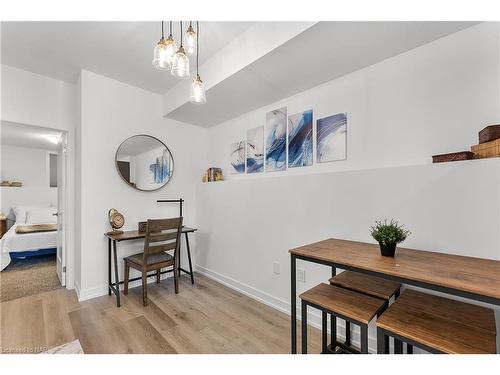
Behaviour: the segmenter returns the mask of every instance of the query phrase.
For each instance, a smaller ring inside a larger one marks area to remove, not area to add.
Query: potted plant
[[[396,249],[397,244],[404,241],[411,233],[411,232],[405,229],[404,225],[400,225],[397,221],[392,219],[388,224],[387,220],[381,221],[376,221],[374,226],[371,227],[371,234],[374,239],[379,243],[382,256],[386,256],[393,257]]]

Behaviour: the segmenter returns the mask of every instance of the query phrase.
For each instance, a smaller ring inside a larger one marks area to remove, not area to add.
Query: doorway
[[[6,222],[5,233],[1,233],[0,246],[1,257],[0,268],[0,301],[2,302],[63,287],[67,285],[66,270],[67,236],[66,215],[68,208],[68,196],[67,192],[68,180],[68,135],[65,131],[2,121],[0,129],[0,174],[1,216]]]

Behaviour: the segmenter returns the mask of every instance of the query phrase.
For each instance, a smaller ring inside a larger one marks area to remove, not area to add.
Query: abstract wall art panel
[[[256,173],[263,172],[264,168],[264,127],[260,126],[247,131],[247,148],[246,167],[247,173]]]
[[[245,147],[246,141],[239,141],[231,144],[230,156],[230,163],[231,165],[230,170],[232,174],[240,174],[245,173],[245,162],[246,156]]]
[[[266,158],[266,171],[281,171],[286,169],[286,136],[287,128],[286,124],[287,118],[287,108],[284,107],[279,109],[271,111],[266,114],[265,140]]]
[[[288,116],[288,167],[293,167],[310,166],[313,162],[313,148],[312,123],[313,111],[309,110],[296,114]]]
[[[318,163],[342,160],[346,159],[347,124],[347,117],[345,113],[341,113],[317,120],[316,132],[317,146],[317,161]]]

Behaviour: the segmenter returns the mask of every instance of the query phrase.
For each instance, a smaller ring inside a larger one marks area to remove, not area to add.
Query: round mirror
[[[153,191],[161,188],[168,183],[171,178],[173,173],[174,165],[172,154],[165,144],[156,138],[148,135],[135,135],[122,142],[116,153],[115,162],[118,173],[127,184],[136,189],[144,191]]]

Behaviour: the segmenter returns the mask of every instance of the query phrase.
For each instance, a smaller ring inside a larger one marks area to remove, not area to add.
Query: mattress
[[[14,231],[19,224],[15,223],[5,234],[2,238],[0,246],[1,247],[0,262],[0,271],[7,267],[11,260],[9,254],[11,252],[16,252],[33,251],[41,249],[52,248],[57,247],[57,232],[46,232],[28,233],[18,234]]]

